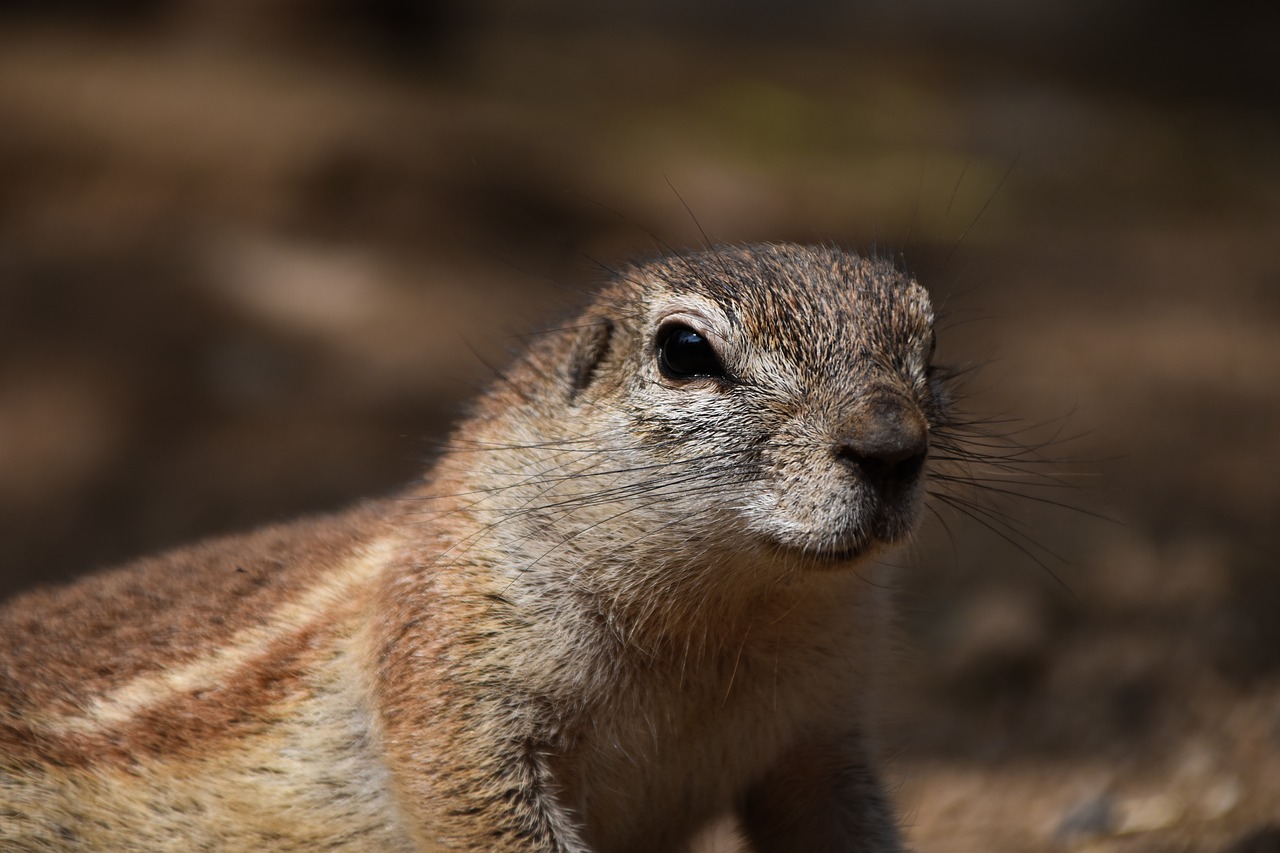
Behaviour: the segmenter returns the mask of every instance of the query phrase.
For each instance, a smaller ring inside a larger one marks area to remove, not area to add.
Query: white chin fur
[[[846,492],[823,503],[807,503],[800,507],[774,495],[761,495],[742,508],[748,526],[754,535],[783,548],[816,556],[847,558],[861,556],[905,539],[914,528],[919,516],[922,502],[918,488],[889,506],[882,506],[876,499]]]

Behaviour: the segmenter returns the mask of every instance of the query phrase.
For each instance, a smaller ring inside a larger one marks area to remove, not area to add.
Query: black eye
[[[661,371],[667,378],[681,380],[703,377],[727,379],[723,364],[709,341],[695,330],[686,325],[673,323],[660,328],[656,340],[657,357]]]

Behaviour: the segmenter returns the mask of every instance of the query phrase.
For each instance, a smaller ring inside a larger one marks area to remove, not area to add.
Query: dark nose
[[[847,434],[836,446],[838,458],[857,469],[878,487],[883,488],[893,483],[908,483],[922,471],[928,447],[928,433],[926,421],[917,406],[897,394],[883,394],[872,398],[853,421]]]

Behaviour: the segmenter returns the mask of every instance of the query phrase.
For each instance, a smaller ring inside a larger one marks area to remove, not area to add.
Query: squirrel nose
[[[864,406],[846,436],[837,443],[836,454],[839,459],[855,468],[875,484],[882,487],[890,483],[911,481],[922,470],[928,448],[928,426],[917,406],[896,394],[883,394],[877,396]]]

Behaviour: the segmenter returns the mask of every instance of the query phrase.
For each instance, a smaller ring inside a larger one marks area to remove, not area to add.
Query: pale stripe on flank
[[[49,718],[41,722],[50,733],[83,734],[125,723],[135,714],[175,696],[220,686],[229,674],[264,654],[272,644],[304,629],[315,620],[325,616],[333,605],[343,603],[365,582],[388,563],[394,547],[389,540],[378,540],[370,544],[346,563],[323,574],[315,587],[296,600],[286,602],[272,611],[262,624],[238,631],[209,655],[180,666],[139,676],[126,684],[93,700],[82,712]]]

